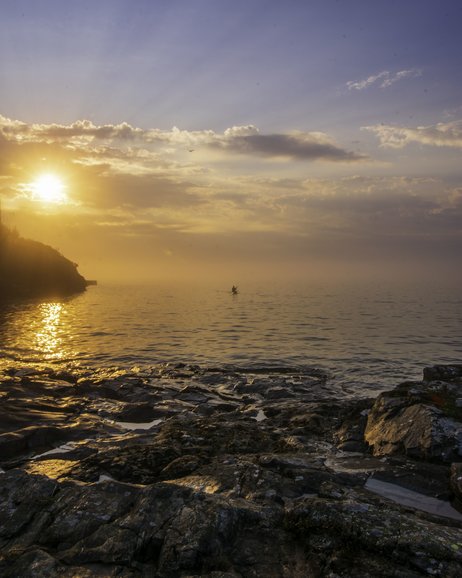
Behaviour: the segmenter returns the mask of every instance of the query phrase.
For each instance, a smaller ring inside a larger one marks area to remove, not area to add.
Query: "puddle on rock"
[[[129,422],[113,421],[112,423],[124,429],[129,430],[148,430],[153,427],[160,424],[163,420],[163,418],[159,418],[161,419],[156,419],[150,422],[142,422],[138,423],[134,422]]]
[[[67,453],[75,449],[76,448],[76,444],[72,443],[66,443],[58,447],[36,455],[31,458],[33,460],[46,456],[54,454],[60,454]]]
[[[102,473],[99,477],[98,481],[95,483],[102,483],[108,481],[116,481],[115,479],[110,476],[103,474]]]
[[[384,482],[370,477],[365,484],[365,488],[381,496],[396,502],[402,505],[411,507],[435,515],[462,521],[462,513],[453,508],[449,502],[428,496],[419,493],[388,482]]]
[[[253,419],[254,419],[258,422],[259,422],[263,421],[267,419],[267,417],[264,412],[264,411],[260,409],[257,414]]]

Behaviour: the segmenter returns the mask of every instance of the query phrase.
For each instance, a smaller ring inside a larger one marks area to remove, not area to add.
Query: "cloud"
[[[295,161],[315,160],[351,162],[366,159],[364,155],[349,151],[337,145],[328,135],[318,132],[302,132],[263,134],[254,125],[234,126],[220,133],[211,130],[187,131],[174,127],[169,131],[152,128],[147,130],[131,126],[126,122],[114,125],[109,124],[98,126],[87,120],[77,121],[69,125],[49,124],[29,124],[0,116],[0,137],[7,141],[22,144],[28,143],[57,144],[78,150],[80,146],[83,154],[86,147],[92,145],[100,150],[103,145],[107,147],[113,146],[124,150],[124,154],[131,147],[142,147],[151,151],[160,150],[166,153],[193,151],[197,148],[213,149],[228,154],[236,154],[254,157],[278,158]]]
[[[394,148],[401,148],[413,142],[425,145],[444,147],[462,148],[462,120],[446,123],[441,123],[431,126],[422,126],[413,128],[409,127],[402,127],[386,125],[378,125],[363,127],[363,130],[367,130],[376,134],[380,140],[380,144],[385,147]]]
[[[276,178],[280,170],[279,163],[269,163],[255,171],[247,165],[244,171],[236,157],[279,159],[303,162],[317,160],[352,163],[365,157],[340,147],[326,134],[319,132],[301,132],[262,134],[255,125],[233,126],[222,132],[148,129],[144,130],[126,124],[96,126],[87,120],[66,125],[29,124],[0,117],[1,176],[5,177],[0,183],[5,198],[21,201],[21,184],[28,183],[43,167],[60,172],[68,180],[70,197],[78,203],[79,211],[94,214],[120,210],[125,214],[157,224],[162,223],[195,234],[207,232],[276,231],[306,236],[315,231],[367,229],[372,235],[381,222],[385,230],[410,229],[426,221],[435,222],[437,213],[440,224],[445,216],[458,214],[459,206],[446,200],[442,185],[428,180],[388,178],[301,179],[306,171],[292,171],[290,177]],[[461,123],[425,128],[428,140],[430,133],[453,143],[462,131]],[[369,127],[369,130],[391,130],[392,127]],[[78,142],[74,139],[91,138],[91,142]],[[188,154],[191,146],[199,154]]]
[[[115,125],[104,125],[98,126],[87,120],[80,120],[68,125],[62,125],[54,123],[50,124],[43,124],[33,123],[29,124],[16,120],[12,120],[0,115],[0,133],[9,140],[15,140],[20,142],[35,141],[49,142],[54,141],[71,140],[77,137],[86,137],[90,139],[109,140],[115,139],[130,140],[143,137],[145,133],[142,129],[133,127],[127,123],[123,123]]]
[[[259,130],[253,125],[247,125],[243,126],[236,126],[229,128],[224,131],[224,136],[227,138],[246,137],[258,134]]]
[[[36,134],[46,139],[67,139],[75,137],[84,136],[102,140],[111,140],[115,139],[128,140],[133,140],[137,138],[143,138],[146,132],[141,129],[133,127],[125,122],[115,125],[108,125],[96,126],[90,121],[85,120],[81,121],[77,121],[68,126],[55,124],[45,125],[31,125]]]
[[[245,127],[245,131],[240,132],[234,127],[231,132],[225,131],[224,138],[215,140],[210,146],[240,154],[255,155],[271,158],[286,158],[294,160],[354,161],[365,160],[365,156],[343,149],[332,142],[325,134],[316,132],[306,133],[298,132],[290,134],[260,134],[256,131],[250,132],[249,127]]]
[[[349,90],[365,90],[373,85],[377,85],[381,88],[388,88],[397,82],[406,78],[414,78],[422,75],[422,71],[418,69],[410,69],[406,70],[402,70],[394,73],[386,70],[370,76],[365,79],[357,81],[349,81],[345,84]]]
[[[29,220],[33,227],[47,218],[21,194],[21,184],[30,182],[43,167],[59,172],[67,182],[69,195],[74,204],[54,227],[44,227],[44,235],[69,237],[70,248],[79,229],[84,244],[95,238],[108,245],[109,254],[113,242],[123,249],[125,240],[139,254],[149,259],[152,251],[172,250],[175,255],[193,255],[198,246],[203,255],[228,250],[232,254],[234,246],[256,243],[256,253],[271,257],[274,246],[285,256],[309,246],[342,250],[355,240],[367,246],[375,241],[382,246],[394,239],[432,239],[439,237],[459,239],[462,216],[461,192],[438,179],[361,176],[334,178],[334,170],[329,165],[329,178],[306,178],[307,174],[316,175],[310,164],[309,174],[304,164],[309,161],[349,162],[350,166],[365,157],[346,150],[322,132],[294,132],[263,134],[255,125],[232,126],[222,132],[181,130],[141,129],[125,123],[99,126],[87,121],[79,121],[68,125],[24,123],[0,117],[0,190],[6,211],[15,212],[17,219]],[[462,123],[413,129],[421,140],[456,145],[462,138]],[[412,130],[381,126],[367,127],[387,142],[393,142],[395,130]],[[298,161],[289,169],[278,162],[255,164],[256,158]],[[400,139],[392,146],[403,146],[412,139],[410,132],[403,143]]]

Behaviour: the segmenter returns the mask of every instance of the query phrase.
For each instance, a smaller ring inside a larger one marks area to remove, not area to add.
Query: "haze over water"
[[[232,296],[227,288],[193,288],[142,286],[128,287],[113,285],[95,287],[74,298],[62,301],[34,302],[4,306],[0,310],[0,343],[1,365],[15,367],[51,365],[66,367],[78,364],[96,368],[145,366],[167,362],[179,362],[218,366],[230,365],[239,368],[258,366],[313,366],[325,369],[339,387],[354,395],[374,394],[406,379],[421,379],[423,367],[434,364],[460,362],[462,350],[462,300],[456,288],[428,286],[394,288],[372,283],[368,286],[332,287],[317,285],[243,287],[237,296]]]

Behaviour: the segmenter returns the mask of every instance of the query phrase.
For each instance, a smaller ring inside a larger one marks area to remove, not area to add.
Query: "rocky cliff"
[[[87,281],[77,272],[77,265],[66,258],[53,248],[38,242],[22,238],[16,233],[0,225],[0,299],[19,299],[39,297],[65,296],[86,290]]]

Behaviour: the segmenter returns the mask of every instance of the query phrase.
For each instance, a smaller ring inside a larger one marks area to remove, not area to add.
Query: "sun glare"
[[[30,185],[35,199],[39,200],[46,203],[64,203],[68,199],[65,191],[66,187],[60,178],[53,174],[48,173],[40,176]]]

